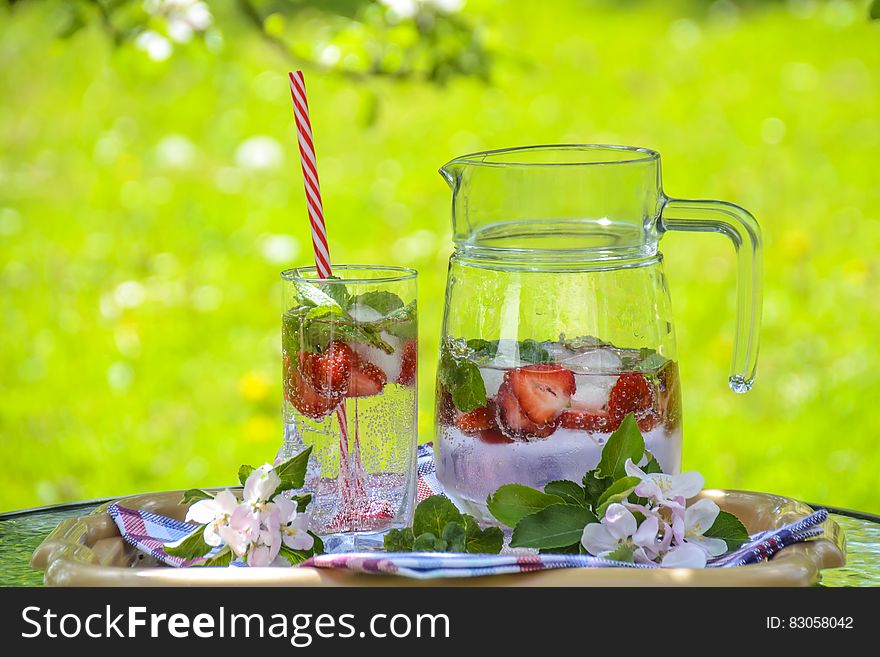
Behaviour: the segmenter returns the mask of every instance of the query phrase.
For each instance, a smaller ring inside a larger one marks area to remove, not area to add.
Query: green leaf
[[[291,495],[290,498],[291,501],[296,502],[297,506],[297,512],[301,512],[305,511],[312,499],[312,495],[308,493],[298,495]]]
[[[195,565],[202,567],[227,567],[232,563],[234,555],[228,547],[219,552],[218,554]]]
[[[374,325],[377,331],[385,331],[399,338],[405,339],[416,338],[418,333],[417,329],[416,314],[416,300],[397,310],[393,311]]]
[[[312,555],[311,550],[294,550],[285,545],[282,545],[279,551],[279,556],[283,557],[292,565],[297,565],[307,560]]]
[[[647,474],[663,474],[662,468],[656,458],[651,453],[646,451],[645,453],[648,457],[647,464],[641,469]]]
[[[293,281],[294,288],[304,305],[327,309],[332,312],[337,311],[344,312],[343,308],[335,298],[323,290],[318,285],[304,281]]]
[[[411,528],[406,527],[402,529],[391,529],[384,537],[384,548],[386,552],[411,552],[413,549],[414,536]]]
[[[524,517],[517,525],[513,532],[510,546],[541,549],[566,547],[581,540],[584,528],[588,523],[597,522],[596,516],[589,510],[579,506],[563,504],[555,504],[533,514]]]
[[[446,551],[447,546],[446,541],[441,538],[437,538],[432,532],[426,532],[419,535],[414,539],[412,550],[414,552],[441,552]]]
[[[487,503],[488,509],[497,520],[510,527],[516,527],[521,520],[530,515],[538,512],[549,506],[563,504],[564,500],[559,496],[545,493],[535,489],[519,484],[506,484],[497,489],[495,493],[487,497]]]
[[[625,417],[620,426],[609,438],[603,449],[600,461],[597,468],[597,476],[602,477],[609,477],[616,479],[625,476],[624,466],[627,459],[631,459],[634,463],[638,463],[643,456],[645,447],[644,440],[638,428],[634,415],[630,413]]]
[[[485,384],[476,364],[466,359],[456,359],[448,354],[443,354],[437,376],[441,384],[450,392],[453,403],[459,411],[466,413],[486,405],[487,399]]]
[[[634,559],[634,550],[633,546],[626,543],[622,543],[615,549],[603,557],[610,560],[632,563]]]
[[[472,516],[464,514],[463,518],[465,522],[465,551],[469,553],[498,554],[501,550],[503,546],[503,534],[500,528],[492,526],[481,529]]]
[[[306,472],[309,458],[312,451],[312,446],[308,446],[298,454],[293,457],[282,462],[274,468],[276,473],[280,477],[281,482],[274,492],[273,497],[279,493],[286,490],[299,489],[304,485]]]
[[[591,470],[584,475],[583,482],[586,498],[589,504],[595,509],[598,505],[598,500],[607,488],[613,484],[614,479],[610,477],[604,478],[597,475],[597,470]]]
[[[313,555],[323,554],[325,551],[325,547],[323,542],[320,536],[311,531],[308,531],[308,534],[312,536],[313,540],[313,545],[311,551]]]
[[[714,538],[719,538],[725,541],[727,544],[728,551],[736,550],[742,545],[749,540],[749,535],[744,525],[734,514],[725,511],[721,511],[710,529],[704,532],[704,536]]]
[[[643,348],[639,350],[639,360],[634,369],[643,372],[653,372],[658,370],[664,366],[668,361],[667,359],[654,350],[649,348]]]
[[[442,536],[443,530],[447,523],[456,522],[463,526],[464,522],[460,513],[453,503],[447,498],[441,495],[435,495],[425,499],[417,506],[414,514],[412,530],[414,536],[419,537],[423,534],[430,533],[437,537]]]
[[[463,525],[457,522],[450,522],[445,525],[442,532],[441,538],[446,544],[446,551],[463,553],[466,552],[466,531]]]
[[[539,549],[539,554],[580,554],[581,552],[582,546],[580,542],[568,546],[555,548],[545,548]]]
[[[213,548],[205,542],[203,536],[207,525],[203,525],[179,541],[165,544],[163,548],[166,553],[171,556],[179,557],[187,561],[203,556],[209,552]]]
[[[213,499],[213,495],[201,489],[190,489],[185,491],[179,504],[190,504],[202,500],[209,499]]]
[[[603,493],[598,499],[595,511],[598,518],[603,518],[608,507],[612,504],[620,502],[626,499],[630,495],[641,480],[637,477],[624,477],[617,480],[608,488]]]
[[[498,348],[498,341],[489,341],[482,339],[472,339],[467,340],[466,344],[471,353],[471,356],[476,359],[491,359],[496,356]]]
[[[880,0],[874,0],[874,1],[870,8],[869,17],[873,20],[880,20]]]
[[[566,503],[584,506],[586,505],[586,494],[585,489],[573,481],[563,480],[557,480],[547,483],[544,487],[544,492],[551,495],[555,495],[561,498]]]
[[[238,478],[242,486],[244,486],[247,479],[254,470],[254,467],[249,465],[241,465],[238,471]]]
[[[384,316],[403,307],[404,303],[398,295],[386,290],[379,290],[377,291],[370,291],[356,296],[352,299],[352,303],[372,308]]]
[[[324,283],[320,284],[320,290],[330,297],[343,309],[347,309],[351,301],[351,296],[341,278],[334,276],[330,276],[329,279],[338,282],[330,283]]]
[[[518,353],[519,359],[528,363],[535,364],[548,363],[552,361],[549,353],[545,348],[535,341],[531,339],[527,339],[519,343],[518,348]]]

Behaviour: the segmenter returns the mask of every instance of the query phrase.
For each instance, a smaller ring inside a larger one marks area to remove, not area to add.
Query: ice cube
[[[621,360],[617,353],[611,349],[601,348],[597,348],[582,352],[564,360],[561,364],[577,373],[608,372],[615,372],[620,370],[621,364]]]
[[[348,310],[349,315],[356,321],[363,323],[376,321],[383,318],[383,314],[369,306],[358,304],[353,304]]]
[[[359,358],[371,363],[381,369],[385,374],[389,383],[396,382],[400,375],[402,366],[401,339],[385,331],[381,331],[380,337],[395,349],[390,355],[381,349],[370,344],[357,342],[350,345]]]
[[[591,374],[575,374],[576,391],[571,400],[573,406],[598,410],[607,405],[611,389],[617,380],[617,376],[611,376]]]
[[[505,370],[487,367],[481,367],[479,370],[483,380],[486,390],[487,397],[491,398],[496,396],[504,377]]]

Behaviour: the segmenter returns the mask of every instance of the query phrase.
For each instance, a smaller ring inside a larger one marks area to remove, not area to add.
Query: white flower
[[[692,545],[685,544],[671,548],[664,556],[661,561],[661,566],[668,568],[704,568],[707,560],[706,553],[701,549]]]
[[[676,542],[680,544],[685,543],[699,548],[710,556],[718,556],[727,552],[727,546],[725,541],[719,538],[707,537],[703,534],[712,527],[721,510],[716,503],[708,499],[701,499],[688,507],[683,514],[679,513],[675,514],[672,527]]]
[[[259,520],[259,529],[247,552],[246,559],[248,566],[270,566],[278,555],[282,543],[280,528],[280,512],[276,504],[268,503],[260,510],[251,511],[252,515]]]
[[[252,505],[259,505],[268,502],[269,498],[281,483],[281,479],[277,474],[271,464],[266,463],[258,468],[254,469],[248,477],[244,486],[243,497],[245,502]]]
[[[648,517],[639,527],[634,515],[621,503],[610,504],[601,523],[590,523],[585,526],[582,537],[582,544],[589,553],[596,556],[606,556],[622,545],[627,545],[633,548],[635,560],[642,562],[650,561],[656,549],[656,540],[660,522],[656,516]]]
[[[306,513],[297,513],[297,503],[279,495],[275,502],[280,514],[280,528],[282,540],[287,547],[297,550],[307,550],[311,548],[314,542],[313,537],[308,533],[309,517]]]
[[[677,475],[670,475],[662,473],[646,473],[633,463],[631,459],[626,459],[625,470],[628,476],[637,477],[641,480],[635,489],[636,495],[647,498],[665,506],[683,506],[684,500],[693,497],[703,489],[704,479],[702,475],[696,471],[685,472]]]
[[[214,498],[201,500],[192,505],[186,515],[185,521],[206,525],[204,536],[204,541],[211,546],[220,546],[224,541],[222,533],[223,528],[228,525],[231,517],[238,507],[238,502],[234,495],[227,489],[217,494]]]

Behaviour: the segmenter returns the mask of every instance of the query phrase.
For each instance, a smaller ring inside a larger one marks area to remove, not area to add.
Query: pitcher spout
[[[456,160],[452,160],[441,167],[438,171],[452,190],[455,190],[462,175],[465,166],[457,159]]]

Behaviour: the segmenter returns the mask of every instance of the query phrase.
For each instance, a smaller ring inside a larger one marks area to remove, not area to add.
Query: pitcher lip
[[[606,166],[644,162],[655,162],[659,160],[660,156],[659,152],[648,148],[622,145],[600,144],[549,144],[513,147],[475,152],[454,158],[441,167],[441,174],[448,166],[462,164],[495,167],[546,167],[569,166]],[[621,159],[591,160],[585,157],[582,161],[560,162],[518,162],[514,160],[494,161],[486,159],[499,155],[523,152],[539,152],[542,151],[590,151],[599,152],[603,151],[628,152],[633,156]]]

